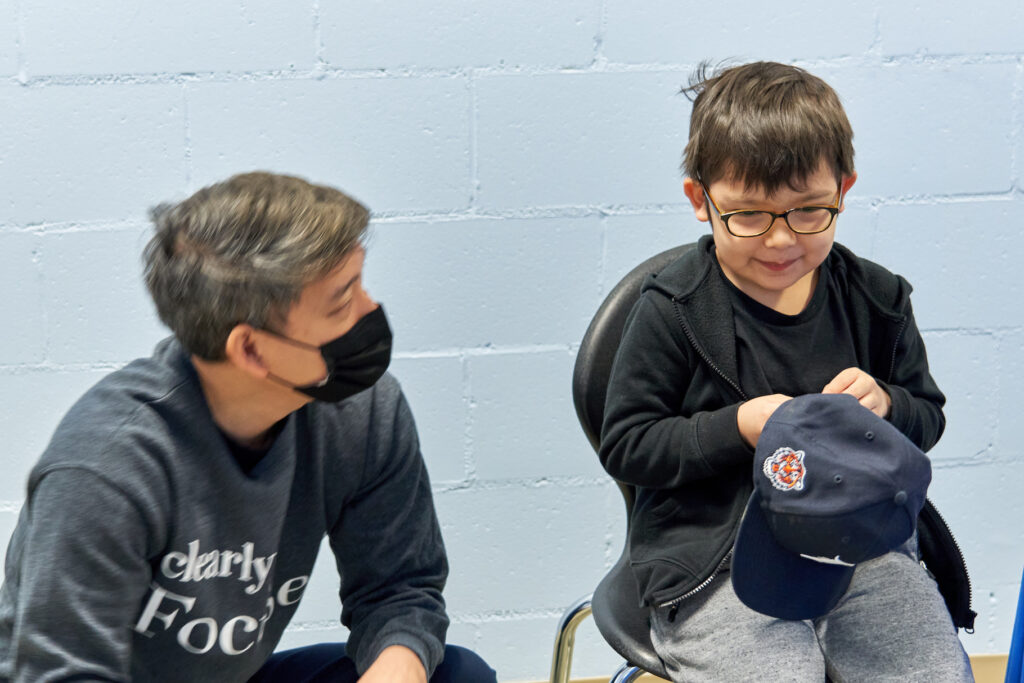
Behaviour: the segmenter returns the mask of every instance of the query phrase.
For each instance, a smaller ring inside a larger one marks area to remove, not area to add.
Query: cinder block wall
[[[304,2],[193,0],[174,4],[0,0],[0,426],[4,447],[0,485],[0,532],[5,544],[23,499],[26,474],[67,406],[103,374],[148,351],[164,334],[140,283],[139,253],[147,235],[146,208],[242,170],[267,168],[341,186],[369,204],[375,214],[367,276],[372,293],[386,304],[397,333],[394,371],[407,389],[418,421],[451,556],[451,640],[479,649],[507,680],[545,677],[556,619],[566,604],[588,592],[622,549],[622,504],[577,427],[568,392],[574,353],[590,316],[612,284],[641,258],[704,232],[686,205],[677,172],[690,106],[676,91],[700,59],[720,58],[793,60],[831,81],[843,97],[855,128],[860,177],[838,226],[839,240],[909,278],[936,375],[949,397],[947,434],[935,451],[932,496],[960,538],[974,578],[978,628],[963,640],[971,653],[1007,652],[1024,548],[1019,404],[1024,377],[1022,201],[1024,10],[1018,4],[984,0],[969,5],[852,0],[840,6],[746,1],[714,6],[656,0],[526,0],[517,3],[308,0]],[[341,637],[331,565],[325,556],[284,646]],[[590,627],[581,632],[577,673],[597,675],[617,661]]]

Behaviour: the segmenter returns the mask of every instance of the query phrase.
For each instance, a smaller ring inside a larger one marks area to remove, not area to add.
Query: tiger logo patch
[[[765,475],[771,482],[774,488],[784,491],[799,491],[803,489],[806,470],[804,463],[805,452],[801,450],[795,451],[789,447],[780,447],[770,457],[765,459],[763,466],[763,471]]]

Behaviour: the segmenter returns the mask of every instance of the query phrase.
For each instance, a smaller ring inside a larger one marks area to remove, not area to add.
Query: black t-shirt
[[[247,475],[251,473],[272,447],[275,439],[283,429],[286,418],[279,421],[272,426],[269,432],[264,445],[259,447],[252,447],[244,445],[238,442],[222,430],[220,431],[232,455],[242,469]]]
[[[821,265],[818,281],[811,299],[806,308],[797,315],[782,314],[756,301],[741,291],[718,269],[730,292],[736,331],[736,347],[740,386],[749,393],[753,387],[771,387],[771,392],[795,396],[818,392],[842,370],[857,365],[850,320],[843,304],[843,298],[826,262]]]

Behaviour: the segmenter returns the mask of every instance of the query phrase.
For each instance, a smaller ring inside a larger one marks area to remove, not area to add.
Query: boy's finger
[[[842,371],[823,388],[822,393],[842,393],[850,387],[856,378],[857,372],[857,368],[849,368]]]

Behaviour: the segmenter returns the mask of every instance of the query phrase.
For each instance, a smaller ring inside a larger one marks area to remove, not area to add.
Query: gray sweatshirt
[[[441,593],[447,573],[447,562],[412,416],[396,380],[386,374],[374,387],[338,404],[312,403],[290,415],[269,451],[247,476],[238,465],[212,419],[192,364],[176,340],[165,340],[148,359],[138,360],[98,382],[66,415],[29,478],[27,498],[8,549],[5,580],[0,591],[0,680],[41,682],[64,679],[246,681],[274,650],[304,591],[323,537],[328,535],[341,579],[341,622],[351,629],[347,650],[362,673],[388,645],[405,644],[421,657],[429,674],[440,660],[448,621]]]

